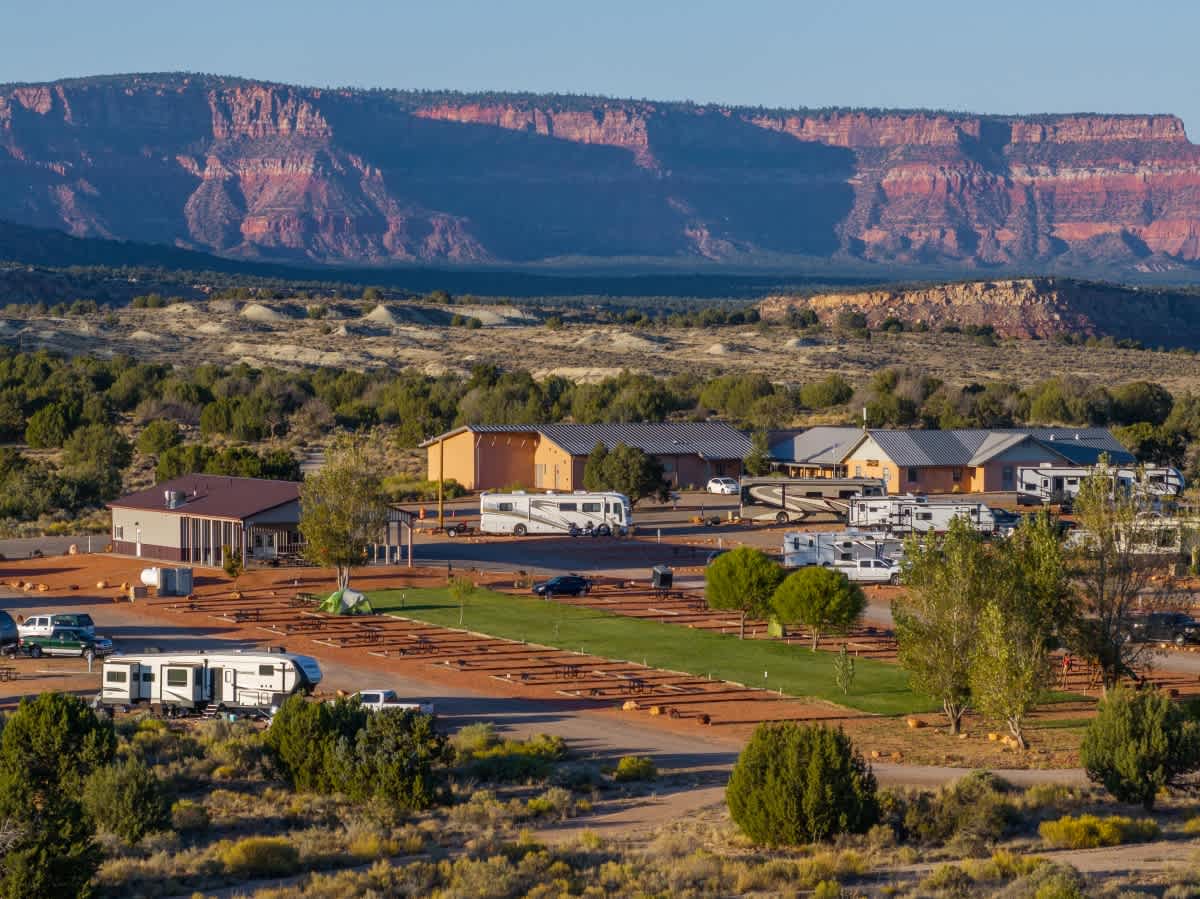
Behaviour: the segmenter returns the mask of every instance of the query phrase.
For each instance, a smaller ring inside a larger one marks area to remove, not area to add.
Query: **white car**
[[[737,495],[740,491],[738,481],[732,478],[726,477],[717,477],[709,480],[706,487],[706,491],[711,494]]]

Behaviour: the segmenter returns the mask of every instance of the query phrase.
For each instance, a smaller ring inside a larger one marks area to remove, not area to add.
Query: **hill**
[[[162,244],[234,258],[294,263],[575,264],[588,260],[713,261],[726,265],[897,265],[940,268],[1127,273],[1189,268],[1200,257],[1200,150],[1189,142],[1179,119],[1164,115],[995,117],[924,111],[770,110],[586,97],[331,90],[208,76],[170,74],[113,76],[0,88],[0,219],[92,237]]]

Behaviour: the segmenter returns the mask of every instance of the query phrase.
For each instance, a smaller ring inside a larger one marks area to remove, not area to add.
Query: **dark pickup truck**
[[[1200,623],[1189,615],[1177,612],[1155,612],[1134,619],[1131,626],[1131,639],[1136,642],[1146,642],[1173,643],[1177,645],[1200,643]]]

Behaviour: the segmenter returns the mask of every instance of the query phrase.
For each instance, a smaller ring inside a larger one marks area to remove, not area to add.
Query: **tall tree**
[[[368,547],[380,537],[387,523],[387,506],[381,480],[375,467],[369,464],[361,447],[352,441],[330,452],[323,467],[305,479],[300,490],[301,515],[299,528],[306,542],[305,555],[312,563],[335,568],[338,589],[345,589],[349,584],[352,567],[365,563]]]
[[[758,617],[768,615],[771,598],[783,577],[781,567],[759,550],[746,546],[741,546],[719,556],[706,570],[706,599],[710,608],[740,612],[739,638],[744,638],[746,618],[751,615]]]
[[[634,503],[645,496],[665,494],[666,490],[661,462],[637,448],[618,443],[609,451],[599,441],[585,464],[584,475],[584,486],[590,490],[609,490],[624,494]]]
[[[970,698],[970,660],[978,635],[978,618],[988,599],[996,594],[996,563],[989,555],[981,535],[962,518],[954,518],[942,542],[934,538],[910,539],[905,551],[905,581],[908,587],[905,597],[895,600],[892,607],[900,664],[909,671],[913,689],[940,700],[952,734],[957,734]]]
[[[748,475],[757,476],[766,474],[770,469],[771,460],[768,433],[764,430],[760,429],[755,431],[752,437],[751,449],[743,461],[743,469]]]
[[[811,566],[797,570],[786,577],[771,596],[771,607],[780,623],[784,625],[798,623],[807,628],[811,635],[811,651],[816,652],[821,635],[828,631],[844,632],[859,621],[867,605],[866,597],[861,587],[849,581],[844,573],[825,567]]]
[[[1157,543],[1155,520],[1150,514],[1153,500],[1142,490],[1125,491],[1115,484],[1115,471],[1103,463],[1081,485],[1074,507],[1078,529],[1073,556],[1073,573],[1081,609],[1070,636],[1073,649],[1100,669],[1102,689],[1106,693],[1124,677],[1136,677],[1138,668],[1155,652],[1151,644],[1130,640],[1134,616],[1145,606],[1163,603],[1171,596],[1172,583],[1154,581],[1154,564],[1146,555],[1146,549]]]

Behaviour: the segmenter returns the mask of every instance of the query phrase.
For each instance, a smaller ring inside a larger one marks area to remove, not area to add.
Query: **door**
[[[225,700],[224,674],[229,669],[216,668],[208,669],[211,680],[211,702],[214,704],[219,704]]]
[[[1014,468],[1011,466],[1004,466],[1002,469],[1002,491],[1008,491],[1015,490]]]

